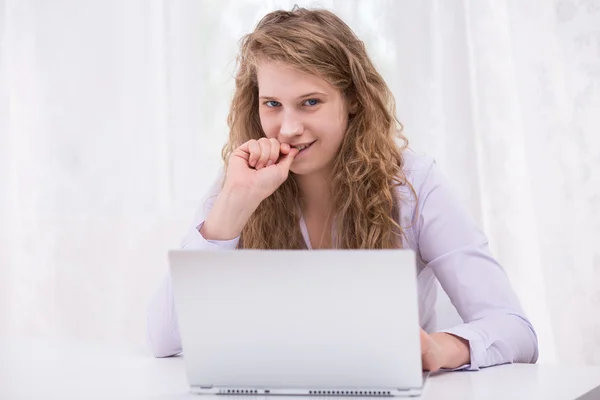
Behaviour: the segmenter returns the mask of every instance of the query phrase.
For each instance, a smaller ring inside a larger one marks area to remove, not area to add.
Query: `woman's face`
[[[307,175],[328,170],[339,149],[348,124],[348,108],[347,101],[337,89],[318,76],[308,74],[274,62],[263,61],[258,65],[257,74],[259,93],[259,113],[261,124],[267,138],[275,138],[282,143],[287,143],[301,150],[292,163],[291,170],[294,174]]]

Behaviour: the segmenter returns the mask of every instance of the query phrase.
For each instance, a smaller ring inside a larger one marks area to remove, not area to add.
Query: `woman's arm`
[[[533,327],[526,317],[504,270],[491,254],[487,238],[477,226],[469,213],[452,192],[446,179],[441,173],[433,160],[429,159],[428,165],[415,173],[418,197],[417,219],[415,228],[419,255],[427,267],[431,268],[463,320],[463,324],[441,331],[448,336],[432,335],[444,342],[449,354],[454,354],[446,367],[453,368],[461,367],[476,370],[483,367],[512,362],[535,363],[538,356],[537,338]],[[468,362],[463,365],[466,345],[469,351]]]

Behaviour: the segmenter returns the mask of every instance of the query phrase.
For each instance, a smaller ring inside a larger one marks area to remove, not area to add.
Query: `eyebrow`
[[[321,95],[327,97],[327,94],[320,92],[311,92],[297,97],[297,99],[303,98],[316,95]],[[277,97],[269,96],[260,96],[259,99],[274,99]]]

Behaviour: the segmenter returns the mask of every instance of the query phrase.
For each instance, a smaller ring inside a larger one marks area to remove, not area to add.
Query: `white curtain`
[[[252,29],[260,17],[272,9],[317,5],[337,11],[366,43],[370,54],[397,97],[398,113],[412,146],[435,157],[488,235],[495,254],[502,263],[539,334],[540,361],[600,364],[600,203],[600,0],[468,0],[381,1],[131,0],[78,1],[0,0],[0,291],[0,334],[56,336],[63,338],[144,343],[144,315],[147,299],[166,269],[166,250],[177,246],[202,195],[220,164],[219,151],[227,136],[225,120],[233,86],[232,77],[238,38]]]

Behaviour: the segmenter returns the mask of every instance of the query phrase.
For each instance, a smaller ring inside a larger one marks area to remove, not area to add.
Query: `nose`
[[[297,136],[302,135],[304,128],[302,121],[298,117],[293,111],[286,110],[283,114],[280,129],[280,137],[288,139]]]

